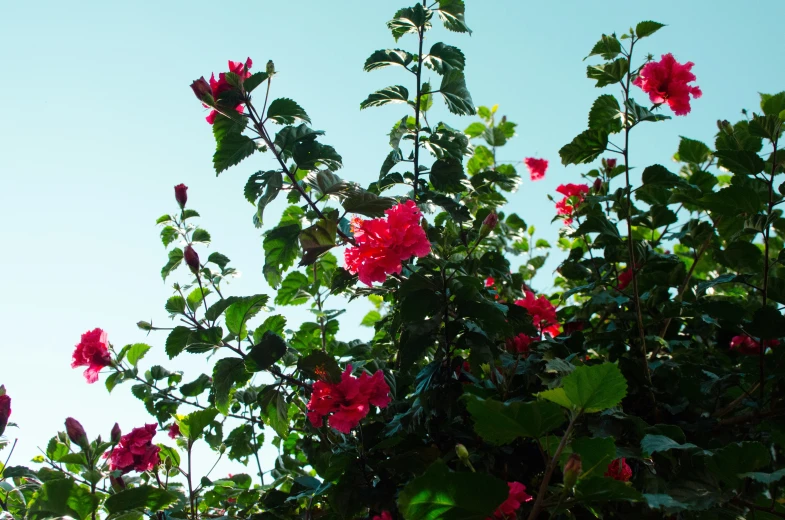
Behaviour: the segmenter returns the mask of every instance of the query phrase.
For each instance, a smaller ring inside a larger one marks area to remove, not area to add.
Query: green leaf
[[[202,303],[205,297],[211,293],[209,289],[197,287],[191,291],[187,297],[186,302],[190,310],[196,311]]]
[[[254,222],[257,228],[263,227],[263,213],[266,208],[279,194],[283,185],[283,176],[280,170],[273,171],[257,172],[249,177],[244,189],[244,195],[248,201],[257,206],[257,210],[254,216]]]
[[[604,94],[597,98],[593,104],[590,112],[588,121],[589,129],[603,131],[609,133],[618,133],[622,128],[620,106],[614,95]]]
[[[231,117],[227,117],[222,114],[218,114],[212,126],[214,136],[216,144],[220,143],[224,139],[232,135],[237,136],[241,134],[247,125],[246,118],[240,114],[230,109],[225,112]]]
[[[485,400],[471,394],[465,394],[464,398],[466,402],[467,409],[472,416],[475,431],[486,441],[498,445],[508,444],[519,437],[526,437],[539,438],[562,424],[565,419],[564,412],[559,406],[547,401],[517,402],[505,403],[489,399]]]
[[[270,331],[264,333],[260,342],[254,345],[249,352],[246,367],[250,372],[258,372],[267,369],[286,354],[287,348],[286,342],[278,335]]]
[[[785,92],[781,92],[775,95],[761,94],[761,101],[760,106],[766,116],[779,116],[782,111],[785,110]]]
[[[371,310],[364,316],[360,324],[361,326],[372,327],[374,326],[376,322],[380,321],[382,318],[381,314],[375,310]]]
[[[188,328],[183,326],[177,326],[170,332],[168,337],[167,337],[165,350],[170,359],[171,359],[180,354],[186,347],[192,331]]]
[[[297,126],[285,126],[276,134],[274,143],[280,150],[284,158],[287,159],[291,157],[293,152],[293,147],[298,143],[305,141],[313,141],[320,135],[324,135],[323,131],[311,129],[307,124],[304,123]]]
[[[635,29],[635,35],[639,38],[643,38],[649,36],[659,30],[660,28],[665,27],[665,25],[657,22],[651,21],[643,21],[638,23]]]
[[[250,138],[241,134],[232,133],[227,135],[217,143],[215,152],[213,156],[213,163],[216,175],[239,163],[246,158],[253,154],[256,150],[256,143]]]
[[[167,247],[176,240],[179,234],[176,228],[170,226],[166,226],[161,230],[160,235],[163,245]]]
[[[495,510],[507,497],[509,493],[508,486],[504,481],[483,473],[459,472],[451,472],[443,462],[436,462],[429,467],[425,474],[410,481],[401,492],[398,499],[399,511],[406,520],[483,520],[491,515]]]
[[[207,374],[202,374],[195,380],[181,385],[179,389],[181,394],[185,397],[195,397],[203,393],[212,383],[211,379]]]
[[[711,150],[701,141],[691,139],[681,136],[678,151],[678,160],[684,162],[697,165],[701,165],[707,162],[711,154]]]
[[[581,479],[592,478],[602,478],[607,468],[609,463],[616,459],[616,449],[613,437],[596,438],[580,437],[573,440],[570,445],[572,453],[576,453],[581,456],[583,471],[580,476]],[[567,455],[563,454],[561,464],[566,463]]]
[[[215,252],[210,254],[207,260],[208,263],[213,263],[219,266],[220,270],[224,270],[226,266],[230,261],[230,259],[224,255],[219,253]]]
[[[266,304],[269,299],[267,295],[260,294],[254,296],[242,298],[231,304],[225,311],[225,322],[227,327],[232,333],[241,337],[245,337],[246,322],[255,316]]]
[[[418,33],[419,29],[430,26],[429,21],[432,16],[432,12],[426,9],[418,3],[410,8],[404,8],[397,11],[393,19],[386,23],[391,31],[396,42],[404,35],[410,33]]]
[[[286,439],[289,433],[289,427],[288,412],[289,406],[284,398],[284,394],[273,386],[269,386],[261,395],[259,401],[261,407],[267,420],[267,424],[274,429],[281,438]]]
[[[753,189],[737,185],[732,185],[715,192],[709,193],[700,199],[704,206],[713,212],[728,216],[735,217],[741,213],[754,214],[758,212],[762,205],[760,197]]]
[[[311,265],[317,260],[319,256],[336,246],[337,222],[328,218],[324,219],[320,219],[313,225],[305,229],[298,235],[303,253],[299,266],[304,266]]]
[[[308,171],[315,170],[321,165],[333,171],[339,169],[342,165],[342,158],[332,146],[322,144],[314,140],[305,140],[296,144],[293,150],[292,157],[299,169]]]
[[[638,502],[643,500],[642,495],[634,488],[620,481],[604,477],[600,478],[580,479],[575,488],[575,497],[578,502],[589,503],[613,501],[619,501]]]
[[[756,175],[764,170],[765,164],[758,154],[752,151],[746,150],[717,150],[714,154],[719,160],[719,166],[723,167],[735,174],[746,175]]]
[[[785,469],[781,469],[772,473],[752,472],[742,473],[738,475],[741,478],[749,478],[758,482],[762,483],[766,485],[770,485],[777,482],[785,477]]]
[[[684,182],[681,178],[669,171],[661,165],[655,164],[645,168],[642,175],[642,181],[644,185],[654,185],[666,188],[671,188],[684,183]]]
[[[133,510],[162,511],[178,501],[178,496],[170,492],[160,488],[147,485],[141,485],[137,487],[123,490],[118,493],[109,496],[104,504],[110,514],[115,514],[126,511]]]
[[[610,35],[610,36],[603,34],[600,40],[595,44],[590,53],[584,60],[592,56],[599,55],[605,60],[608,61],[612,60],[621,53],[621,44],[614,34]]]
[[[272,101],[269,106],[267,112],[267,118],[279,124],[283,124],[290,125],[299,120],[305,123],[312,123],[304,109],[291,99],[285,98],[279,98]]]
[[[200,228],[196,228],[193,232],[191,240],[193,242],[204,243],[208,243],[211,241],[211,237],[209,233],[205,230]]]
[[[406,51],[398,49],[387,49],[385,50],[376,50],[366,61],[364,67],[364,71],[370,71],[393,65],[398,65],[406,68],[413,61],[413,55]]]
[[[282,272],[293,265],[297,257],[299,250],[299,244],[298,237],[301,230],[299,222],[295,223],[288,223],[282,224],[266,233],[263,243],[265,255],[265,264],[263,268],[263,272],[268,283],[275,288],[280,284],[282,277]]]
[[[166,265],[161,269],[161,274],[164,281],[180,264],[183,258],[183,252],[181,248],[176,248],[168,252],[168,261]]]
[[[662,435],[657,435],[647,434],[642,439],[640,444],[643,452],[649,455],[659,452],[674,450],[686,450],[698,447],[694,444],[688,443],[681,444],[666,436]]]
[[[443,76],[439,91],[443,96],[448,109],[451,113],[459,115],[471,115],[475,114],[475,109],[469,92],[466,86],[464,73],[459,70],[452,69],[445,72]]]
[[[249,78],[244,79],[243,84],[243,88],[246,93],[250,93],[261,84],[267,80],[270,76],[265,72],[258,72],[253,74]]]
[[[369,95],[360,105],[360,110],[370,107],[380,106],[391,103],[407,103],[409,94],[408,91],[405,87],[399,85],[395,85],[377,91]]]
[[[606,150],[608,143],[608,132],[601,130],[592,130],[591,129],[583,132],[574,138],[571,143],[567,144],[559,150],[559,154],[562,160],[563,165],[587,163],[594,161],[601,154]]]
[[[278,290],[274,301],[276,305],[300,305],[307,302],[311,298],[311,294],[305,290],[309,285],[308,277],[299,271],[293,271],[286,276]]]
[[[658,510],[663,509],[670,512],[686,509],[690,507],[666,494],[642,494],[649,507],[654,510]]]
[[[465,66],[465,57],[463,53],[459,48],[439,42],[432,46],[427,56],[423,57],[423,64],[440,74],[444,74],[453,69],[459,71],[463,71]]]
[[[396,204],[396,200],[391,198],[379,196],[367,191],[358,189],[352,192],[342,201],[342,205],[345,210],[350,213],[355,213],[369,217],[380,217],[384,216],[384,211]]]
[[[90,493],[89,489],[78,485],[70,479],[56,479],[45,482],[35,494],[28,510],[28,518],[35,520],[48,518],[68,516],[82,520],[89,518],[98,505],[98,498]]]
[[[199,410],[191,413],[178,421],[181,434],[192,441],[199,439],[203,432],[213,421],[219,412],[214,408],[210,408],[205,410]]]
[[[472,32],[465,23],[465,5],[464,0],[439,0],[439,7],[437,12],[446,29],[454,32],[465,33],[470,33]]]
[[[547,399],[567,408],[574,408],[587,413],[598,412],[616,406],[626,396],[627,384],[617,365],[613,363],[605,363],[598,365],[577,367],[572,373],[562,379],[562,387],[541,392],[540,397]]]
[[[628,110],[628,116],[631,123],[635,124],[648,121],[653,122],[668,120],[672,117],[661,114],[656,114],[647,108],[638,104],[634,99],[629,98],[626,103]]]
[[[271,315],[262,324],[254,330],[254,342],[259,343],[266,331],[272,332],[280,336],[283,336],[286,324],[286,318],[281,315]]]
[[[455,193],[459,193],[465,190],[465,187],[461,181],[467,178],[464,172],[462,163],[454,158],[448,157],[444,159],[440,159],[433,163],[429,176],[431,183],[436,190],[444,192]]]
[[[152,347],[149,345],[141,343],[137,343],[129,346],[126,356],[126,359],[132,366],[136,367],[137,364]]]
[[[299,359],[297,363],[297,368],[306,375],[309,379],[318,380],[322,378],[319,374],[325,374],[329,382],[338,383],[341,379],[341,370],[334,357],[321,350],[316,350],[310,354]]]
[[[621,82],[628,71],[628,62],[626,58],[621,58],[608,63],[597,65],[591,65],[587,67],[587,77],[596,81],[595,87],[599,88]]]
[[[487,127],[483,123],[479,122],[474,122],[469,125],[464,131],[469,137],[474,138],[481,136],[486,131]]]
[[[320,170],[315,172],[311,172],[303,179],[303,183],[318,191],[323,195],[335,195],[340,199],[346,196],[352,189],[352,185],[348,183],[329,170]]]
[[[186,303],[185,299],[179,295],[172,295],[167,301],[165,305],[165,310],[172,316],[185,313]]]
[[[230,357],[219,360],[215,365],[213,373],[213,387],[215,395],[215,406],[222,414],[226,415],[229,411],[229,404],[231,391],[236,383],[244,383],[248,380],[249,376],[245,368],[245,364],[243,359]]]

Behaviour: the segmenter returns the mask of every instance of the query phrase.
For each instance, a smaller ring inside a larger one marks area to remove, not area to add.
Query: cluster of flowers
[[[216,81],[214,74],[212,74],[209,83],[203,76],[192,83],[191,87],[197,98],[202,101],[205,108],[210,108],[219,98],[219,96],[225,92],[229,91],[233,88],[226,78],[226,73],[222,72]],[[229,73],[233,73],[237,75],[241,81],[250,77],[251,73],[249,72],[253,62],[249,56],[245,63],[241,62],[228,61]],[[208,123],[213,124],[218,113],[215,109],[212,109],[206,118]],[[240,103],[233,108],[240,113],[244,113],[244,105]]]
[[[359,378],[352,376],[352,365],[348,365],[342,374],[340,383],[336,384],[321,380],[317,381],[313,386],[312,396],[307,406],[309,420],[317,428],[322,426],[324,417],[329,415],[328,422],[329,426],[338,431],[345,434],[350,433],[369,412],[371,405],[385,408],[391,400],[389,395],[390,389],[385,380],[382,371],[377,371],[371,377],[367,372],[363,372]]]
[[[430,253],[431,245],[420,223],[421,214],[415,203],[409,200],[385,211],[387,217],[365,220],[356,217],[352,219],[351,225],[357,247],[350,247],[345,250],[344,258],[347,270],[354,274],[359,274],[360,281],[370,286],[374,282],[384,282],[388,274],[402,272],[402,262],[415,256],[423,257]]]
[[[526,356],[528,355],[531,343],[540,340],[546,335],[552,337],[556,337],[562,330],[557,318],[555,306],[543,295],[537,296],[528,288],[524,288],[525,299],[516,300],[514,303],[519,306],[525,308],[532,318],[533,324],[538,332],[538,336],[530,336],[524,333],[521,333],[514,337],[507,340],[506,346],[509,351]]]
[[[119,471],[123,474],[133,471],[143,472],[151,470],[160,463],[160,447],[152,444],[152,440],[156,433],[157,428],[155,424],[147,424],[143,427],[135,428],[127,434],[120,437],[115,447],[103,456],[109,459],[110,470]],[[115,425],[112,434],[113,440],[120,435],[119,427]]]
[[[564,196],[561,200],[556,203],[557,214],[565,217],[564,221],[567,226],[573,223],[573,216],[575,212],[584,201],[586,196],[590,191],[588,184],[577,184],[569,183],[560,185],[557,187],[556,191]]]

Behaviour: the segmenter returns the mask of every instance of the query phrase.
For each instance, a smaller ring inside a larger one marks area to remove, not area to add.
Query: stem
[[[624,87],[623,85],[625,106],[624,119],[625,132],[623,154],[624,159],[627,202],[626,222],[627,226],[627,236],[630,264],[627,268],[631,269],[634,301],[640,344],[644,367],[644,373],[647,381],[651,386],[651,376],[648,364],[644,329],[637,275],[637,266],[632,230],[631,214],[632,210],[630,174],[629,165],[629,136],[631,128],[629,124],[629,96],[631,77],[631,72],[627,72]],[[631,59],[635,40],[634,35],[631,40],[629,52],[627,56],[628,62],[628,70],[632,71],[632,63]]]
[[[537,497],[530,514],[527,520],[535,520],[538,516],[542,509],[545,496],[552,476],[555,469],[558,464],[559,458],[566,445],[568,439],[571,433],[575,423],[581,412],[578,412],[572,417],[568,426],[555,453],[547,467],[541,484],[537,494]]]
[[[773,145],[771,178],[768,183],[768,202],[767,221],[764,233],[764,257],[763,288],[762,293],[763,307],[767,307],[768,295],[768,283],[770,264],[769,251],[770,243],[770,225],[769,221],[773,210],[773,186],[777,165],[777,156],[778,134],[774,134]],[[759,369],[759,382],[760,386],[759,391],[761,406],[765,397],[765,368],[764,364],[765,342],[763,338],[760,338]]]
[[[319,263],[313,263],[313,269],[314,281],[316,292],[316,303],[320,314],[319,317],[319,322],[322,350],[326,353],[326,329],[324,319],[323,315],[322,317],[323,307],[321,297],[319,290],[318,275],[317,267]]]
[[[414,177],[413,198],[416,203],[417,197],[419,185],[419,147],[420,116],[421,80],[423,50],[424,32],[424,27],[418,28],[419,45],[416,78],[415,118],[414,161]],[[426,7],[426,0],[423,0],[423,7]]]
[[[0,477],[3,474],[5,469],[8,465],[8,463],[11,457],[12,456],[18,441],[18,438],[15,438],[10,451],[3,465],[2,471],[0,471]]]
[[[261,481],[261,485],[264,486],[264,479],[259,457],[258,453],[260,449],[257,442],[254,423],[252,421],[251,425],[252,431],[252,440],[254,448],[254,455],[256,462],[259,475]],[[249,415],[253,416],[252,413],[249,409]]]
[[[189,439],[187,443],[187,466],[188,468],[186,476],[189,493],[189,499],[191,511],[191,516],[193,520],[197,519],[196,513],[195,502],[195,497],[192,484],[192,441]]]

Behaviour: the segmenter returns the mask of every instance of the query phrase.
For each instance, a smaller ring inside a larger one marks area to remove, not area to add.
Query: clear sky
[[[186,380],[210,369],[204,358],[186,354],[170,363],[163,354],[164,334],[147,336],[134,325],[139,319],[168,322],[163,306],[172,283],[163,283],[158,272],[167,259],[153,222],[161,214],[175,210],[172,186],[184,181],[189,187],[189,205],[202,214],[201,224],[214,236],[209,250],[227,254],[244,276],[232,282],[228,293],[270,292],[261,275],[263,260],[260,234],[251,223],[253,208],[242,198],[242,187],[251,172],[273,166],[269,156],[258,156],[216,178],[211,166],[213,139],[203,111],[187,86],[196,77],[225,69],[227,59],[254,58],[257,71],[271,58],[278,68],[273,94],[297,100],[344,158],[342,177],[365,184],[374,180],[389,149],[385,135],[406,110],[399,105],[359,112],[359,102],[375,89],[412,80],[398,69],[363,73],[363,61],[374,50],[393,47],[414,48],[408,37],[395,44],[384,24],[403,3],[398,0],[269,1],[239,0],[224,4],[204,1],[70,2],[43,0],[35,2],[5,2],[0,19],[0,61],[5,79],[0,83],[0,99],[4,100],[0,142],[3,295],[0,302],[3,336],[0,348],[0,381],[13,397],[13,420],[21,426],[5,433],[21,437],[13,463],[27,462],[70,415],[80,419],[90,435],[107,434],[116,420],[125,431],[151,419],[126,386],[109,396],[101,383],[87,386],[79,370],[70,369],[70,355],[82,332],[101,326],[115,346],[147,341],[156,348],[141,362],[186,370]],[[519,124],[518,135],[499,158],[515,162],[532,155],[552,161],[545,180],[535,183],[525,181],[509,206],[537,228],[538,236],[553,240],[559,227],[549,224],[554,209],[545,197],[561,182],[578,182],[581,167],[561,167],[557,150],[585,128],[589,106],[599,92],[586,77],[583,59],[603,32],[621,31],[647,18],[669,25],[640,46],[641,53],[673,53],[679,61],[692,61],[703,94],[689,116],[635,130],[631,145],[633,163],[641,167],[658,161],[668,166],[681,134],[711,143],[717,119],[738,119],[740,108],[758,109],[757,92],[785,91],[780,38],[785,2],[775,0],[583,1],[467,0],[467,22],[474,31],[472,36],[434,31],[428,44],[441,40],[463,49],[467,57],[467,82],[476,105],[500,104],[500,112]],[[361,304],[344,318],[343,338],[369,337],[369,330],[356,327],[365,309]],[[464,129],[473,118],[458,118],[437,107],[431,122],[442,116],[449,125]],[[285,311],[294,327],[306,317],[305,308]],[[275,453],[268,445],[262,462],[268,470]],[[547,289],[551,273],[544,273],[537,286]]]

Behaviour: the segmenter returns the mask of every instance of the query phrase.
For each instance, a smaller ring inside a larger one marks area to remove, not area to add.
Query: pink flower
[[[541,334],[547,334],[553,337],[558,335],[561,328],[557,321],[556,310],[552,303],[543,295],[536,297],[532,291],[524,289],[525,298],[517,300],[513,303],[524,308],[525,308],[532,317],[533,323]]]
[[[1,436],[4,432],[8,423],[9,418],[11,414],[11,398],[8,394],[0,395],[0,434]]]
[[[373,517],[373,520],[393,520],[393,518],[389,511],[384,510],[386,511],[382,511],[381,515],[377,515]]]
[[[140,472],[152,470],[160,461],[159,453],[160,448],[152,444],[152,438],[156,435],[156,424],[147,424],[143,427],[135,428],[129,433],[121,437],[117,445],[112,451],[104,454],[104,458],[109,458],[110,471],[119,470],[124,474],[134,470]]]
[[[180,429],[178,424],[177,423],[173,423],[170,427],[168,432],[168,436],[172,439],[175,439],[181,435]]]
[[[402,273],[402,262],[414,256],[423,257],[430,253],[431,247],[426,235],[420,224],[421,214],[415,203],[410,200],[385,211],[387,217],[367,220],[354,217],[351,222],[357,246],[347,248],[344,254],[346,268],[352,273],[358,273],[361,281],[369,286],[376,282],[384,282],[389,273]]]
[[[506,341],[506,346],[507,350],[514,353],[521,354],[524,358],[528,357],[530,350],[530,344],[533,342],[538,340],[538,338],[529,336],[523,333],[521,333],[513,338],[508,338]]]
[[[181,184],[174,186],[176,200],[181,209],[184,209],[187,201],[187,192],[188,188],[185,184]]]
[[[212,73],[209,83],[213,98],[217,103],[219,96],[225,92],[232,90],[232,85],[226,79],[226,73],[220,73],[218,81]],[[252,59],[248,57],[245,63],[240,62],[228,61],[229,71],[238,75],[243,80],[251,76],[249,70],[252,65]],[[213,124],[218,114],[217,110],[211,110],[206,119],[208,123]],[[245,107],[239,103],[234,109],[239,113],[243,113]]]
[[[548,165],[548,160],[544,159],[540,159],[529,157],[524,159],[524,162],[530,174],[531,181],[536,181],[544,178]]]
[[[493,277],[489,277],[485,280],[484,284],[486,288],[491,288],[493,287],[495,283],[495,279]]]
[[[574,184],[571,183],[559,185],[556,190],[565,197],[556,203],[557,214],[565,216],[564,224],[570,225],[573,221],[571,217],[584,200],[586,195],[591,191],[587,184]]]
[[[526,487],[522,483],[516,482],[508,482],[509,493],[507,499],[498,507],[494,513],[494,517],[497,519],[512,519],[517,518],[516,511],[520,508],[522,504],[531,501],[532,497],[525,491]],[[493,520],[490,516],[487,520]]]
[[[626,482],[630,480],[632,476],[632,471],[630,467],[626,462],[626,459],[622,457],[618,459],[613,460],[608,466],[604,476],[612,478],[619,481]]]
[[[761,352],[760,342],[748,336],[737,335],[733,337],[730,343],[730,348],[737,351],[742,354],[749,355],[759,355]],[[764,341],[765,348],[775,347],[781,343],[777,340],[773,339]]]
[[[313,385],[313,392],[307,407],[309,421],[317,428],[321,426],[324,417],[329,415],[328,425],[338,431],[347,434],[369,413],[371,405],[385,408],[390,402],[389,387],[385,381],[382,371],[377,371],[371,377],[364,371],[359,378],[352,376],[352,366],[348,364],[346,369],[342,375],[340,383],[335,384],[320,380]]]
[[[687,115],[690,111],[690,96],[697,99],[703,94],[699,87],[687,85],[697,79],[691,70],[695,63],[689,62],[682,64],[678,63],[671,53],[663,54],[660,61],[647,63],[642,69],[633,83],[649,95],[651,102],[656,104],[667,103],[676,115]]]
[[[633,277],[633,272],[630,268],[626,268],[618,275],[617,286],[616,288],[620,291],[624,291],[632,281]]]
[[[91,384],[97,381],[99,371],[104,367],[111,365],[112,361],[111,356],[108,350],[107,333],[99,328],[93,330],[85,333],[81,337],[81,342],[76,345],[73,355],[72,368],[83,366],[87,367],[84,373],[85,379]]]

